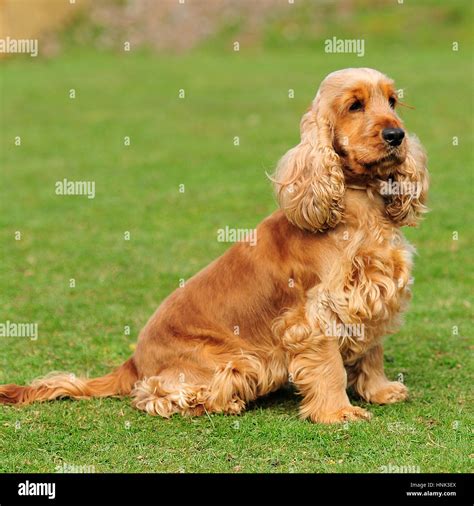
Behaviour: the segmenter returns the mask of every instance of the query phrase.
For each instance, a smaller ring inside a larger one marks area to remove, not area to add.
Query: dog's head
[[[425,204],[428,186],[428,175],[424,150],[416,137],[407,135],[402,122],[396,112],[397,98],[393,81],[378,71],[367,68],[346,69],[331,73],[323,80],[310,109],[301,120],[301,142],[285,154],[279,163],[274,178],[276,192],[281,207],[290,221],[301,228],[316,231],[334,227],[343,217],[343,199],[347,182],[368,185],[379,190],[384,197],[386,215],[398,225],[414,225],[422,213],[426,211]]]

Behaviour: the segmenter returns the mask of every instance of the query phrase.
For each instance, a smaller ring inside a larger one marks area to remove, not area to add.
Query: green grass
[[[216,230],[226,225],[249,229],[276,208],[265,172],[271,172],[277,159],[298,140],[298,123],[324,75],[337,68],[363,65],[378,68],[396,79],[398,87],[405,89],[405,101],[417,108],[401,112],[409,130],[417,133],[429,152],[431,177],[430,212],[421,228],[405,232],[417,248],[414,299],[401,332],[386,340],[386,370],[391,379],[402,373],[412,393],[409,403],[385,407],[369,406],[373,421],[345,426],[318,426],[297,418],[298,398],[287,389],[254,403],[241,417],[154,418],[132,409],[128,400],[66,401],[0,409],[0,472],[54,472],[61,463],[94,466],[97,472],[378,472],[383,465],[418,466],[422,472],[458,472],[471,470],[469,393],[473,375],[470,351],[472,266],[467,248],[472,236],[472,89],[467,78],[473,67],[466,47],[453,53],[450,29],[436,40],[412,47],[408,42],[373,43],[363,59],[350,55],[327,55],[313,47],[281,48],[236,53],[198,49],[186,55],[170,57],[145,53],[117,55],[70,49],[54,60],[23,58],[2,63],[1,200],[1,266],[0,321],[38,322],[39,339],[0,338],[0,382],[23,383],[52,370],[65,370],[92,376],[104,374],[130,356],[138,331],[166,295],[227,248],[216,240]],[[96,182],[96,198],[55,196],[54,183],[63,178]],[[69,88],[76,89],[77,99],[68,99]],[[123,146],[123,136],[131,136],[131,147]],[[186,99],[178,99],[178,89],[186,89]],[[22,136],[21,147],[13,145],[16,135]],[[288,99],[288,88],[295,89],[295,99]],[[459,136],[459,147],[452,146],[452,136]],[[131,241],[123,240],[124,231],[131,231]],[[76,288],[69,288],[69,278],[76,278]],[[240,147],[233,146],[234,136],[240,136]],[[125,325],[131,326],[131,335],[124,335]],[[21,231],[22,239],[15,241],[15,231]],[[451,239],[456,230],[460,240]]]

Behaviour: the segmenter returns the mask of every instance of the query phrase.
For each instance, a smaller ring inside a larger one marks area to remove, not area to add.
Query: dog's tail
[[[130,393],[135,383],[139,379],[138,374],[133,358],[129,358],[126,362],[111,373],[102,377],[91,379],[77,378],[74,374],[62,373],[51,373],[44,377],[36,379],[29,386],[21,386],[13,384],[0,385],[0,404],[30,404],[34,402],[45,401],[66,397],[77,399],[83,399],[95,397],[122,396]]]

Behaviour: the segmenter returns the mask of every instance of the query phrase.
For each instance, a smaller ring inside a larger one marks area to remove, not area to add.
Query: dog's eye
[[[359,100],[354,101],[349,108],[349,111],[359,111],[363,110],[363,103]]]
[[[395,108],[396,103],[396,99],[394,97],[390,97],[389,99],[389,103],[391,108]]]

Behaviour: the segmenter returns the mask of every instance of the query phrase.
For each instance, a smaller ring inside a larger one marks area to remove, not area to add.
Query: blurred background
[[[242,47],[263,50],[305,47],[319,49],[321,40],[336,34],[378,42],[403,44],[404,39],[412,44],[429,45],[438,42],[442,34],[449,34],[455,39],[467,40],[470,30],[470,16],[472,4],[469,0],[454,0],[447,2],[436,0],[415,1],[409,0],[148,0],[0,0],[1,23],[0,37],[25,38],[40,38],[43,56],[57,55],[72,45],[86,46],[101,49],[122,50],[124,41],[128,41],[134,49],[147,48],[157,51],[182,52],[201,46],[223,49],[237,39]]]

